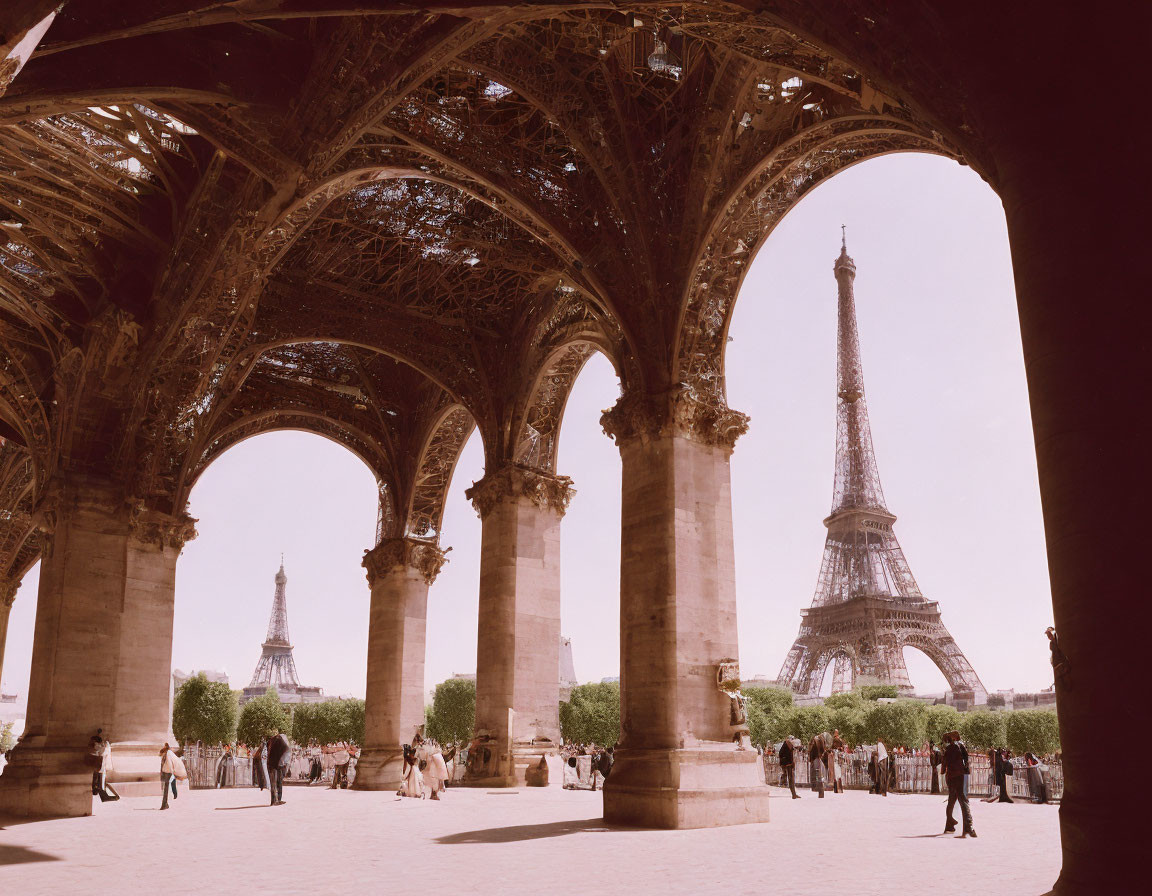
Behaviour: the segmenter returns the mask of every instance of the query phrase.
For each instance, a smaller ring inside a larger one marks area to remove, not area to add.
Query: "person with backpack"
[[[956,730],[944,734],[945,747],[943,757],[943,764],[948,792],[945,833],[954,833],[957,825],[952,812],[956,803],[960,803],[963,822],[961,838],[976,837],[968,798],[964,788],[964,778],[969,772],[969,760],[968,753]]]

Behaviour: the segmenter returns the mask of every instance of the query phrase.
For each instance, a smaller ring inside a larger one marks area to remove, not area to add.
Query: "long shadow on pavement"
[[[596,833],[630,829],[613,825],[606,825],[600,817],[591,819],[567,821],[530,825],[509,826],[462,832],[435,838],[439,844],[490,843],[513,842],[549,838],[587,832]]]
[[[0,866],[51,861],[59,861],[59,857],[45,853],[26,847],[14,845],[0,845]]]
[[[270,808],[270,804],[266,803],[261,804],[242,806],[215,807],[214,811],[229,811],[245,809],[262,808]]]

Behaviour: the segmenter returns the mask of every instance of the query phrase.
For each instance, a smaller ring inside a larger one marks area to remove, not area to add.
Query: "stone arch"
[[[674,351],[674,378],[695,394],[724,396],[724,350],[736,298],[754,258],[780,221],[807,193],[837,173],[862,162],[895,152],[924,152],[962,160],[960,151],[946,142],[939,134],[911,121],[889,114],[843,116],[823,121],[800,132],[776,148],[763,163],[729,194],[700,245],[689,275],[682,303]]]
[[[964,656],[951,636],[946,631],[941,634],[925,635],[910,635],[902,639],[901,648],[913,647],[928,657],[943,675],[954,695],[960,693],[971,693],[973,702],[982,703],[986,701],[987,691],[972,666]]]
[[[807,650],[799,663],[799,668],[794,680],[793,688],[795,692],[809,696],[820,696],[829,666],[833,666],[836,676],[846,674],[848,681],[847,691],[854,685],[858,668],[858,659],[854,648],[847,644],[839,644],[817,651]],[[842,673],[842,667],[846,667],[847,671]],[[834,687],[833,693],[840,693]]]
[[[559,434],[567,401],[576,380],[587,362],[603,346],[591,341],[580,340],[568,343],[549,354],[537,374],[519,422],[516,440],[512,446],[517,464],[555,474],[557,461]]]
[[[5,441],[0,446],[0,600],[5,586],[16,586],[39,558],[42,548],[42,537],[35,515],[35,469],[31,454],[13,443]]]
[[[212,463],[231,448],[254,437],[277,431],[300,431],[320,436],[345,447],[355,455],[370,469],[381,484],[382,496],[392,476],[391,463],[379,444],[371,435],[342,421],[337,421],[318,412],[293,407],[289,408],[271,408],[261,413],[248,416],[225,428],[212,439],[190,468],[177,503],[180,507],[199,479]]]
[[[461,404],[450,404],[434,421],[430,427],[419,456],[405,518],[389,520],[382,514],[376,540],[404,535],[424,539],[439,540],[445,502],[451,479],[461,452],[475,428],[475,420]]]

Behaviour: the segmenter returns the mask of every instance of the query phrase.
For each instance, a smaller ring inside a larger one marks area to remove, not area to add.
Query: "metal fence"
[[[932,770],[929,757],[904,754],[889,754],[896,771],[896,785],[890,788],[892,792],[915,793],[931,793]],[[869,789],[874,785],[868,770],[868,752],[861,748],[841,755],[840,766],[845,789]],[[975,797],[991,796],[995,789],[995,781],[989,757],[984,753],[972,753],[970,757],[969,795]],[[1014,773],[1007,778],[1011,798],[1027,799],[1032,796],[1025,761],[1021,758],[1012,759]],[[1062,797],[1064,786],[1062,765],[1059,760],[1047,762],[1048,799],[1057,801]],[[783,784],[782,774],[777,756],[767,751],[764,757],[765,779],[770,784]],[[810,767],[804,751],[797,751],[795,777],[797,786],[810,786]],[[826,788],[831,789],[830,774],[824,773]],[[942,769],[940,773],[940,789],[946,793]]]
[[[223,761],[223,748],[219,745],[205,747],[198,744],[186,745],[182,758],[189,775],[189,786],[193,788],[209,788],[220,787],[254,787],[256,783],[253,778],[253,758],[233,754],[227,762]],[[311,759],[294,749],[285,781],[308,781]],[[335,765],[332,754],[321,754],[322,773],[320,781],[329,785],[333,779]]]

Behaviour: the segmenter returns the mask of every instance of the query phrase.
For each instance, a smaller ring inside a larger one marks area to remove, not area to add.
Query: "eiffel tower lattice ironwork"
[[[248,689],[273,687],[282,692],[293,692],[300,688],[288,631],[286,600],[286,587],[287,579],[282,561],[281,566],[275,577],[275,596],[265,641],[262,646],[262,652]]]
[[[819,695],[829,664],[834,664],[833,692],[847,691],[857,684],[895,685],[901,694],[913,693],[902,650],[908,645],[923,651],[944,674],[955,700],[982,703],[988,694],[976,673],[942,622],[937,602],[924,599],[892,528],[897,518],[886,508],[873,449],[864,390],[853,286],[856,270],[844,243],[833,268],[838,285],[837,404],[836,462],[832,513],[823,521],[828,531],[813,604],[803,612],[800,631],[783,664],[777,683],[804,695]]]

